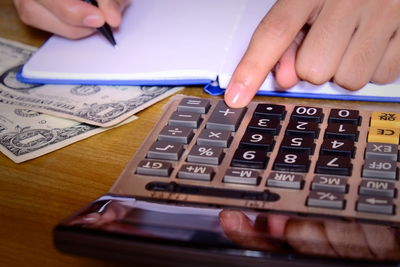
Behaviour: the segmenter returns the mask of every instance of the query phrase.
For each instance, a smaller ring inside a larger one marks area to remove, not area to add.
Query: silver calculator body
[[[220,98],[199,98],[178,96],[173,98],[147,138],[108,193],[57,226],[54,233],[56,246],[62,251],[126,262],[149,263],[161,266],[200,266],[223,265],[231,266],[292,265],[340,265],[344,264],[383,265],[399,265],[400,251],[399,152],[400,110],[374,109],[341,106],[282,104],[255,101],[241,109],[228,108]]]

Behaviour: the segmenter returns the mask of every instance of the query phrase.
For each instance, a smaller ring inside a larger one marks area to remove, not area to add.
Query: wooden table
[[[115,129],[104,132],[33,160],[19,164],[14,163],[5,156],[0,153],[0,266],[107,266],[111,263],[61,254],[52,245],[52,229],[61,220],[98,197],[106,193],[143,140],[162,111],[163,104],[168,100],[164,100],[137,114],[140,119]],[[19,21],[11,1],[0,1],[0,36],[6,38],[32,45],[38,46],[49,37],[49,34],[27,27]],[[209,97],[200,88],[187,88],[179,93],[198,96]],[[285,101],[296,102],[300,100],[292,99],[273,98],[268,101],[275,102]],[[304,100],[308,103],[318,103],[322,100]],[[266,97],[257,97],[258,100],[266,100]],[[329,102],[334,105],[339,102]]]
[[[137,114],[140,119],[115,129],[94,136],[41,157],[17,165],[0,152],[0,266],[107,266],[112,264],[95,260],[66,255],[59,252],[52,245],[52,230],[55,225],[73,212],[105,193],[111,186],[142,142],[154,123],[157,117],[162,114],[162,107],[168,100],[164,100]],[[26,26],[20,22],[11,1],[0,1],[0,37],[6,38],[39,47],[50,35]],[[207,96],[200,87],[182,90],[181,93],[201,96]]]

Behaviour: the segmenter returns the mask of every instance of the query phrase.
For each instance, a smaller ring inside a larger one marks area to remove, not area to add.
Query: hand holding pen
[[[106,21],[101,27],[97,27],[97,30],[110,42],[112,46],[117,47],[117,44],[113,35],[112,30],[110,26]],[[96,7],[99,7],[97,0],[84,0],[84,2],[88,3]]]
[[[21,20],[28,25],[72,39],[79,39],[90,35],[94,33],[101,27],[107,23],[112,28],[118,27],[121,22],[123,10],[130,4],[130,0],[97,0],[98,7],[81,0],[64,0],[60,1],[48,0],[13,0]]]

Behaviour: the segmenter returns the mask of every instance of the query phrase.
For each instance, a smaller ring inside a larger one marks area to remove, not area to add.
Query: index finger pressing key
[[[236,68],[228,85],[225,95],[225,100],[228,106],[236,108],[246,106],[251,100],[256,93],[270,71],[293,41],[298,33],[320,7],[321,1],[315,0],[300,1],[296,0],[279,0],[270,10],[259,24],[253,35],[248,47],[240,62]]]

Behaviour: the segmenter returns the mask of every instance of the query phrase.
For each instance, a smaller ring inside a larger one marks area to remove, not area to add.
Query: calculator
[[[318,265],[322,263],[336,264],[351,263],[399,265],[400,261],[400,235],[399,168],[400,108],[394,110],[370,109],[354,106],[331,107],[325,104],[309,105],[254,101],[244,108],[230,108],[219,98],[205,98],[174,96],[162,116],[108,193],[58,225],[54,232],[56,246],[62,251],[128,262],[151,263],[161,266],[209,266],[213,265],[258,266],[268,264]]]

